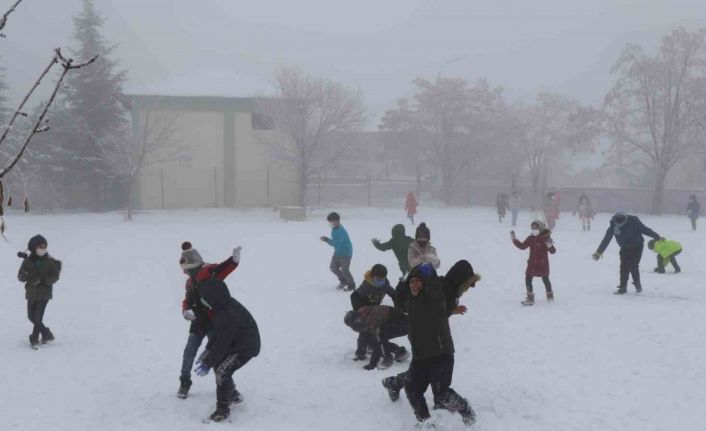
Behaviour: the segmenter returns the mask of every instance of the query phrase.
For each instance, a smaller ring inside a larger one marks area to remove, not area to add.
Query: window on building
[[[265,114],[259,113],[252,113],[251,120],[251,126],[253,130],[274,130],[275,127],[274,120],[271,116]]]

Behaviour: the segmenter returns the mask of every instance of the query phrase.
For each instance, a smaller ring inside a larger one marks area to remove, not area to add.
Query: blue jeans
[[[184,380],[190,380],[192,368],[199,349],[205,337],[211,338],[214,332],[210,331],[206,334],[200,333],[190,333],[184,350],[181,372],[181,378]]]

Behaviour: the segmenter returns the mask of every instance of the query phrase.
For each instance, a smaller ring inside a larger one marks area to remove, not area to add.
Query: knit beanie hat
[[[426,223],[423,222],[417,227],[415,235],[415,239],[418,238],[426,238],[430,240],[431,239],[430,235],[430,231],[426,224]]]
[[[181,268],[185,270],[197,268],[201,267],[204,263],[203,259],[197,250],[192,247],[191,243],[187,241],[187,242],[182,243],[182,252],[181,256],[180,263]]]
[[[384,265],[380,264],[376,264],[372,267],[371,272],[372,276],[382,278],[386,278],[388,273],[387,269]]]

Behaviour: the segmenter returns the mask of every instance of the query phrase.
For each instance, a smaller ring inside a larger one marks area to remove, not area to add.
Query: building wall
[[[221,207],[246,207],[296,205],[297,199],[296,175],[293,170],[273,161],[267,144],[270,140],[262,139],[269,131],[253,130],[251,113],[240,109],[231,109],[227,106],[210,109],[203,105],[191,110],[188,103],[182,103],[177,107],[136,109],[132,117],[141,119],[136,134],[140,134],[146,122],[161,117],[173,119],[175,144],[185,147],[189,160],[160,163],[145,170],[142,174],[137,186],[136,195],[137,207],[145,209],[162,209]]]

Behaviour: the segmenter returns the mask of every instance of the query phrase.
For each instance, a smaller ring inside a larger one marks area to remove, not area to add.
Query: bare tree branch
[[[7,36],[2,33],[2,31],[5,27],[7,23],[9,15],[14,12],[19,5],[22,1],[23,0],[17,0],[13,6],[12,6],[5,12],[0,20],[0,37],[4,38]]]

